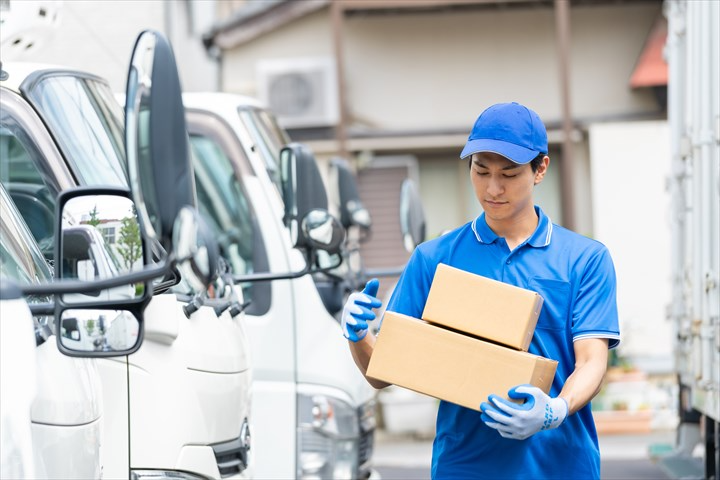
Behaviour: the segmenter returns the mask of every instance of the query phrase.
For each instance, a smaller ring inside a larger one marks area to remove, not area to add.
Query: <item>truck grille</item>
[[[358,479],[365,479],[369,478],[371,474],[371,460],[373,452],[374,442],[374,434],[376,425],[375,416],[375,400],[371,401],[361,406],[358,410],[360,435],[358,449]]]
[[[359,462],[358,460],[360,479],[369,478],[371,467],[371,459],[373,451],[374,441],[374,429],[361,433],[359,447]]]
[[[222,478],[238,474],[242,472],[248,467],[250,446],[250,434],[247,420],[246,418],[241,429],[241,437],[226,442],[210,445],[213,449],[217,463],[218,469]]]

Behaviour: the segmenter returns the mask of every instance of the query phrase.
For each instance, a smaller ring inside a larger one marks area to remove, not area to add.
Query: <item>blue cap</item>
[[[535,111],[517,103],[513,102],[495,104],[486,109],[478,118],[475,123],[460,157],[462,159],[479,152],[491,152],[499,154],[518,164],[525,164],[529,162],[540,154],[548,152],[548,146],[546,128]]]

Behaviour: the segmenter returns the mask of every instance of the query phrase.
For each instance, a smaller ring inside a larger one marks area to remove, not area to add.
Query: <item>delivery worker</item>
[[[550,478],[565,479],[600,478],[598,439],[589,403],[598,392],[606,370],[608,351],[619,343],[619,333],[614,265],[604,245],[554,224],[533,201],[533,188],[543,180],[549,165],[546,128],[535,111],[514,102],[492,105],[477,118],[460,158],[469,158],[470,181],[484,212],[474,220],[416,248],[404,270],[387,305],[387,310],[421,318],[437,265],[441,263],[540,293],[544,302],[529,352],[558,361],[557,371],[549,395],[536,387],[523,385],[476,400],[482,413],[444,401],[440,402],[433,448],[431,473],[434,479],[497,478]],[[362,292],[352,293],[343,310],[341,326],[359,370],[365,375],[376,338],[368,332],[367,322],[375,317],[372,309],[382,305],[377,297],[378,280],[372,279]],[[384,388],[387,383],[365,376],[374,388]],[[509,403],[504,396],[518,401]]]

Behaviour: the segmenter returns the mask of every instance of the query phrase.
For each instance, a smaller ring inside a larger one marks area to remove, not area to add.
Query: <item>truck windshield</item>
[[[107,84],[97,79],[68,73],[46,75],[32,85],[27,93],[28,98],[45,122],[55,138],[62,153],[80,184],[87,185],[104,185],[127,186],[127,178],[125,165],[123,112],[121,107],[114,98]]]
[[[239,274],[251,273],[253,269],[253,234],[252,215],[246,198],[235,176],[231,162],[222,149],[210,138],[198,135],[190,135],[192,155],[199,209],[216,234],[224,257],[230,262],[233,272]]]
[[[259,149],[262,158],[265,163],[265,167],[269,175],[280,193],[280,181],[279,162],[280,152],[285,145],[291,141],[286,132],[279,126],[274,116],[268,112],[257,108],[245,107],[239,107],[239,114],[242,121],[252,136],[255,144]]]

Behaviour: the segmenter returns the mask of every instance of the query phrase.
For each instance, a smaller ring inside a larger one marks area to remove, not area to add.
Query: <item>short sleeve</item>
[[[580,283],[574,304],[572,315],[572,328],[573,340],[578,340],[584,338],[607,338],[609,342],[609,348],[614,348],[620,343],[620,337],[616,293],[617,289],[615,269],[610,254],[604,246],[588,260],[580,277]]]
[[[386,308],[387,311],[392,311],[417,318],[421,318],[428,295],[434,272],[434,268],[429,268],[420,248],[416,248],[408,262],[396,285]]]

